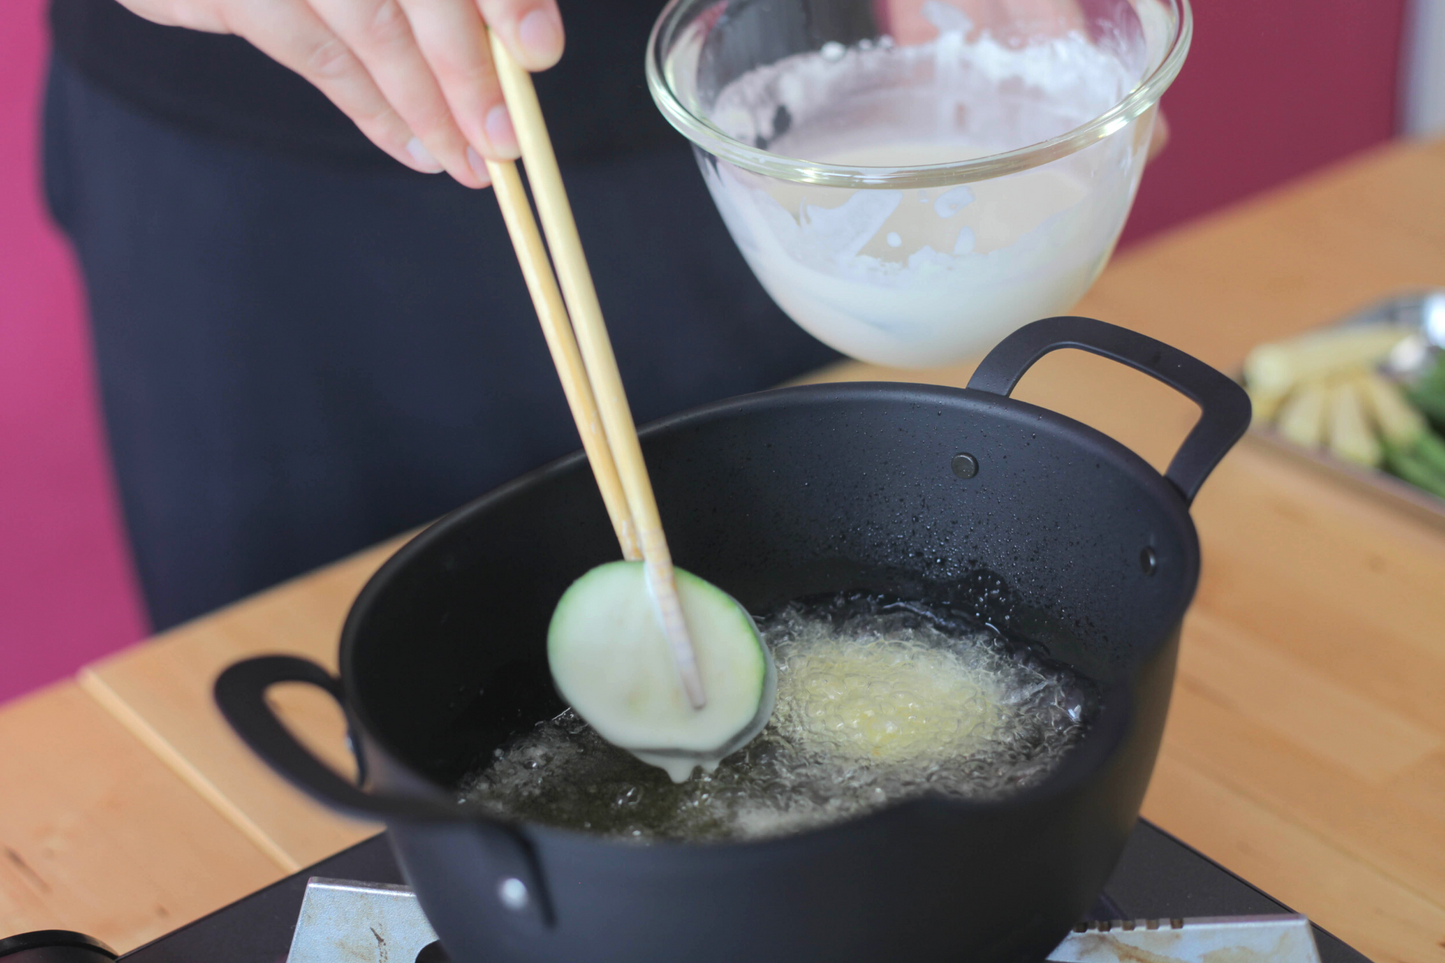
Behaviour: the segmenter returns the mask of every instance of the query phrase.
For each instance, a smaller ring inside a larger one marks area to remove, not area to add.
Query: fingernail
[[[418,165],[427,173],[440,173],[444,168],[417,137],[413,137],[406,143],[406,149]]]
[[[487,113],[484,123],[484,128],[493,150],[504,157],[514,159],[520,155],[515,133],[506,105],[500,104],[495,106]]]
[[[491,176],[484,159],[472,146],[468,145],[465,152],[467,161],[472,170],[482,182],[482,187],[491,184]]]
[[[524,17],[518,25],[517,37],[525,52],[540,65],[544,63],[549,64],[557,59],[560,54],[561,36],[557,25],[549,13],[541,9],[535,9]]]

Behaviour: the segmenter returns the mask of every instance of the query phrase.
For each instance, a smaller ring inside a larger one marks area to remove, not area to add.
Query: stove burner
[[[1300,914],[1252,916],[1093,921],[1079,924],[1047,958],[1048,963],[1134,963],[1141,959],[1166,960],[1170,963],[1209,963],[1212,959],[1268,960],[1272,963],[1321,963],[1309,921]],[[410,889],[397,885],[364,883],[313,877],[309,881],[286,963],[361,963],[381,959],[407,963],[439,963],[449,960]]]
[[[407,888],[386,886],[404,881],[385,834],[380,834],[120,957],[123,963],[286,963],[310,880],[321,876],[334,886],[337,880],[362,879],[371,883],[338,885],[390,891],[399,906],[412,899]],[[1130,933],[1148,932],[1148,920],[1155,919],[1157,931],[1188,918],[1195,927],[1202,917],[1284,914],[1290,909],[1143,820],[1135,827],[1122,856],[1086,926],[1063,945],[1084,945],[1073,938],[1082,935],[1127,940]],[[1310,926],[1321,963],[1369,963],[1367,958],[1324,930]],[[416,955],[409,960],[399,952],[388,953],[388,963],[445,963],[447,958],[440,945],[417,940],[408,944]],[[1062,963],[1104,963],[1116,956],[1056,958]],[[367,931],[369,956],[359,957],[369,963],[378,959],[376,939]],[[17,955],[0,956],[0,963],[34,963]],[[80,963],[104,963],[109,954],[93,959],[80,958]],[[1296,917],[1293,926],[1297,932],[1308,926]],[[1270,958],[1252,953],[1250,959]]]
[[[364,883],[315,877],[309,879],[286,963],[349,963],[381,959],[401,963],[439,963],[449,960],[411,890],[401,885]]]

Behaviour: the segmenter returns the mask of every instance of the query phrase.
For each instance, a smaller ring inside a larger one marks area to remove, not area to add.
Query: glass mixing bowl
[[[975,353],[1027,321],[1068,310],[1096,279],[1118,238],[1139,183],[1160,97],[1177,74],[1189,46],[1192,20],[1187,0],[680,0],[670,0],[651,34],[646,67],[650,92],[667,119],[692,142],[705,179],[734,241],[769,294],[802,328],[847,355],[882,364],[918,367],[950,363]]]

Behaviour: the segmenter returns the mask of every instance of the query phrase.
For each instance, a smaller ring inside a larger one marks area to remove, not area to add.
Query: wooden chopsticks
[[[625,558],[641,558],[684,689],[693,708],[702,709],[707,700],[678,596],[672,562],[637,434],[586,260],[530,75],[517,64],[495,33],[491,34],[492,53],[556,271],[555,277],[514,162],[487,161],[495,192],[577,427]]]

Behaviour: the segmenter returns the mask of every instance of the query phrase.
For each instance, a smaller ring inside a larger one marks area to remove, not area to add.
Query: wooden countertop
[[[1205,556],[1199,593],[1186,625],[1173,707],[1144,815],[1381,961],[1445,962],[1445,527],[1432,527],[1246,440],[1218,467],[1193,506]],[[136,646],[0,710],[0,935],[47,927],[79,928],[127,950],[370,834],[377,827],[336,818],[279,782],[231,736],[209,701],[210,684],[221,668],[248,653],[295,652],[334,666],[336,640],[346,608],[363,581],[399,543],[394,540]],[[1139,329],[1228,370],[1258,341],[1317,325],[1400,288],[1445,284],[1445,141],[1391,145],[1136,247],[1113,263],[1076,311]],[[1077,352],[1058,352],[1039,362],[1016,394],[1099,427],[1162,467],[1192,423],[1194,406],[1140,374]],[[323,696],[300,687],[274,693],[288,718],[330,759],[344,763],[339,715]],[[962,385],[972,367],[897,373],[850,362],[808,380],[913,380]]]

